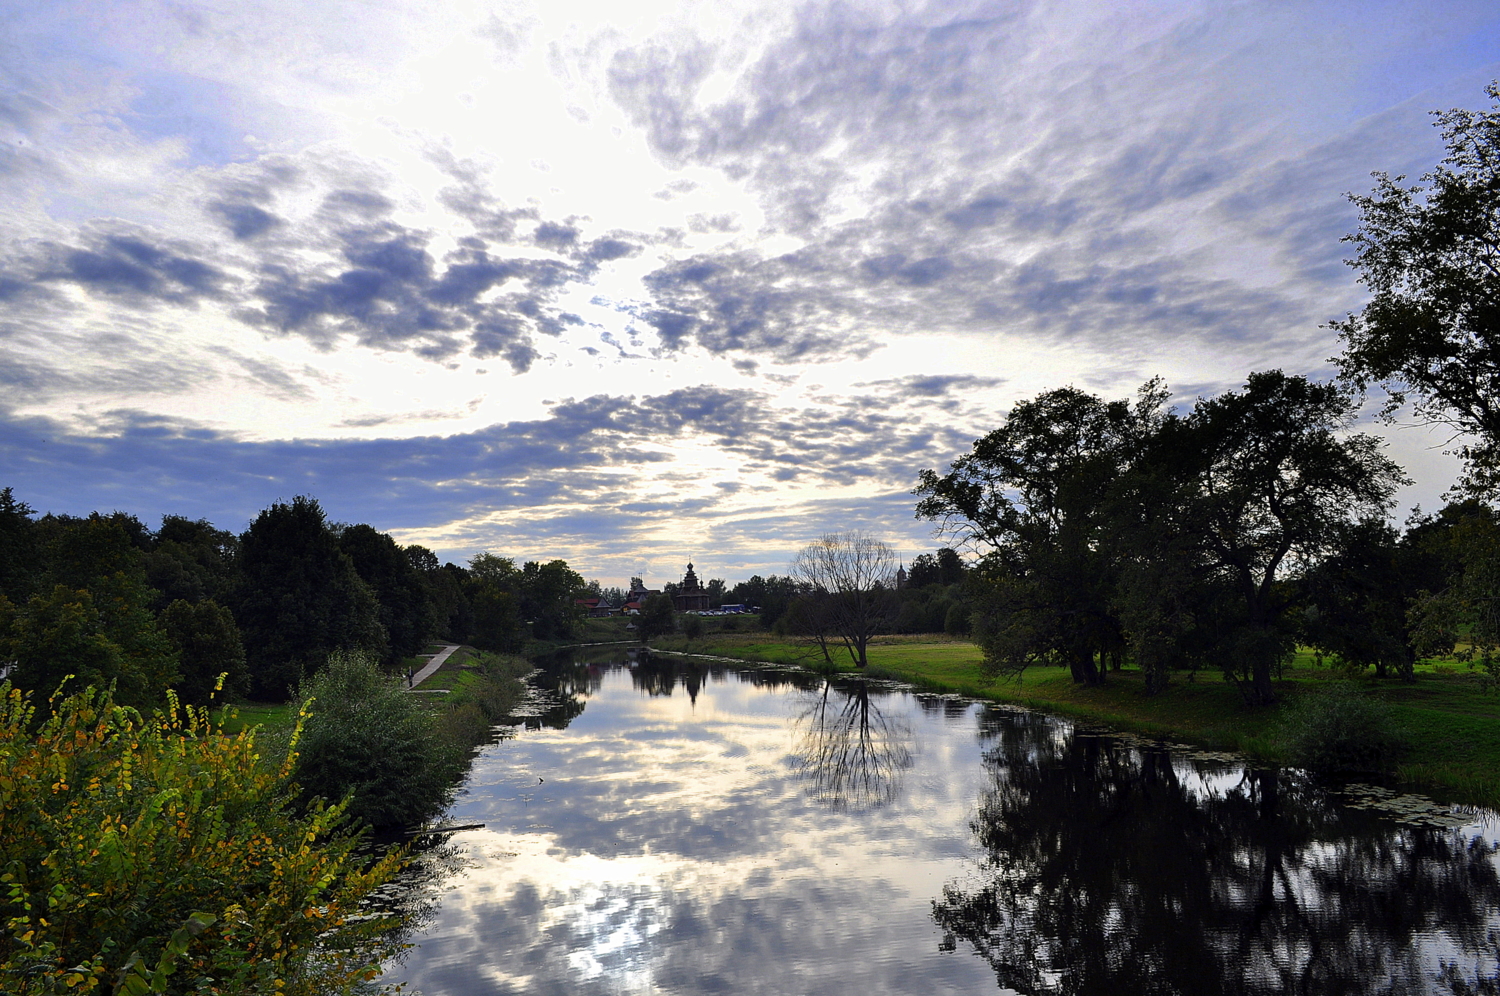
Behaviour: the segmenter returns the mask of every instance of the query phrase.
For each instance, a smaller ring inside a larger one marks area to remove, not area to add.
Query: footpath
[[[430,656],[429,662],[411,676],[407,690],[415,690],[428,677],[437,671],[446,660],[458,649],[460,645],[444,644],[439,652]]]

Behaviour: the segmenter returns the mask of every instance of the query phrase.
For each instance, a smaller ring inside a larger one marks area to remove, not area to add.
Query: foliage
[[[310,713],[301,740],[296,777],[306,794],[332,803],[347,799],[350,818],[379,827],[410,825],[429,817],[445,804],[463,768],[463,754],[440,735],[434,716],[415,695],[407,693],[404,682],[384,674],[368,655],[360,652],[334,651],[324,667],[299,687],[298,696]]]
[[[1361,313],[1333,323],[1346,349],[1338,360],[1342,375],[1361,388],[1378,381],[1388,392],[1387,416],[1411,399],[1418,415],[1478,438],[1461,452],[1469,461],[1469,483],[1478,493],[1493,492],[1500,483],[1500,272],[1494,264],[1500,253],[1500,82],[1485,88],[1493,107],[1481,113],[1458,109],[1437,113],[1448,155],[1414,187],[1402,186],[1405,177],[1375,173],[1376,187],[1371,195],[1350,197],[1361,212],[1361,228],[1346,238],[1358,247],[1352,265],[1373,295]]]
[[[1412,530],[1404,539],[1389,523],[1374,518],[1347,525],[1331,553],[1305,572],[1298,585],[1304,590],[1303,641],[1354,674],[1372,666],[1379,678],[1393,671],[1408,683],[1415,681],[1416,645],[1407,610],[1424,588],[1442,587],[1442,579],[1430,567],[1431,557],[1422,548],[1420,531]]]
[[[895,614],[894,579],[895,555],[885,543],[863,532],[853,532],[826,534],[801,549],[793,562],[790,574],[798,583],[813,606],[808,617],[814,624],[818,639],[828,636],[842,642],[856,667],[866,667],[869,641]]]
[[[377,599],[379,619],[388,639],[387,660],[398,660],[420,652],[433,627],[427,592],[422,579],[405,552],[390,536],[364,524],[347,526],[339,532],[338,548],[349,557],[360,578],[371,588]]]
[[[241,538],[241,563],[244,579],[235,608],[252,676],[252,695],[280,701],[334,651],[360,649],[379,655],[384,649],[385,637],[378,619],[378,603],[370,588],[361,580],[349,557],[341,552],[316,499],[299,495],[290,503],[277,502],[261,512]]]
[[[761,624],[768,629],[772,628],[797,595],[797,584],[794,578],[772,574],[768,578],[754,575],[747,581],[739,583],[727,593],[724,600],[728,603],[759,607]]]
[[[704,629],[704,625],[702,617],[695,613],[686,613],[682,619],[682,632],[689,639],[696,639],[702,636]]]
[[[205,520],[192,520],[179,516],[166,515],[143,558],[148,584],[158,592],[152,605],[159,610],[178,599],[193,603],[211,599],[222,605],[228,604],[239,582],[238,539],[233,533],[218,529]]]
[[[920,588],[932,585],[950,586],[964,582],[967,572],[967,567],[956,550],[950,547],[943,547],[935,554],[923,553],[916,556],[913,560],[908,573],[907,584],[909,588]]]
[[[561,559],[544,563],[529,560],[518,569],[512,559],[485,552],[471,558],[466,576],[466,593],[473,612],[472,639],[474,645],[498,652],[519,652],[528,637],[551,639],[570,636],[582,617],[575,601],[587,589],[584,580]]]
[[[636,619],[637,634],[642,642],[646,642],[657,637],[674,632],[676,627],[676,617],[671,597],[663,593],[657,593],[648,597],[642,606],[641,613]]]
[[[168,711],[148,717],[116,704],[110,692],[92,688],[50,701],[50,714],[41,720],[26,694],[4,682],[0,687],[0,896],[6,922],[0,941],[0,991],[22,995],[69,992],[121,992],[318,994],[350,991],[378,973],[381,922],[360,913],[360,900],[395,875],[400,861],[394,853],[366,866],[346,833],[340,806],[295,812],[287,781],[295,754],[289,754],[279,767],[262,762],[254,730],[225,736],[204,710],[169,703]]]
[[[179,678],[175,686],[180,699],[190,704],[207,705],[217,688],[222,688],[238,699],[249,692],[249,679],[244,650],[238,628],[229,610],[210,599],[192,603],[178,598],[165,608],[159,618],[160,625],[175,646],[179,656]]]
[[[917,516],[942,521],[944,529],[983,555],[975,570],[982,597],[974,624],[977,637],[994,672],[1016,675],[1035,662],[1056,659],[1068,666],[1080,683],[1094,685],[1104,682],[1104,658],[1122,653],[1124,627],[1110,604],[1119,551],[1110,538],[1110,492],[1139,451],[1139,440],[1160,425],[1166,392],[1156,381],[1143,387],[1135,404],[1105,401],[1074,388],[1057,389],[1015,405],[1001,427],[975,442],[972,452],[957,459],[946,476],[923,470],[917,490]]]
[[[11,487],[0,488],[0,594],[14,602],[23,602],[34,593],[34,578],[35,566],[40,560],[35,524],[32,518],[34,511],[29,505],[16,499]]]
[[[1309,566],[1334,549],[1352,521],[1385,515],[1399,486],[1408,482],[1397,466],[1380,452],[1382,443],[1372,435],[1348,433],[1358,409],[1358,400],[1336,386],[1272,371],[1252,374],[1243,389],[1200,401],[1187,418],[1165,423],[1152,470],[1185,482],[1189,487],[1178,492],[1183,523],[1199,566],[1199,584],[1215,593],[1209,627],[1213,655],[1250,704],[1265,705],[1275,700],[1270,676],[1296,646],[1291,614],[1293,591],[1281,583],[1286,572]]]
[[[10,680],[21,689],[40,691],[55,689],[69,673],[79,675],[87,684],[114,685],[121,701],[141,707],[158,702],[177,674],[177,658],[169,640],[146,610],[137,590],[118,574],[99,599],[88,591],[59,584],[17,607],[0,595],[0,660],[13,662]]]
[[[1287,708],[1282,721],[1282,737],[1288,757],[1293,763],[1319,772],[1336,773],[1377,773],[1391,771],[1407,747],[1405,736],[1397,729],[1389,708],[1383,703],[1367,696],[1351,683],[1339,682],[1304,697]]]

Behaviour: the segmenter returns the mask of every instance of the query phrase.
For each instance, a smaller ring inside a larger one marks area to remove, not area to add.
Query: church
[[[674,607],[680,612],[689,612],[706,611],[710,609],[710,596],[701,586],[692,563],[689,562],[679,588],[673,596]]]

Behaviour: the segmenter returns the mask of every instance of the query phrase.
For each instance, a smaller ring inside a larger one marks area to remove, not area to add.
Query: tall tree
[[[1352,394],[1338,387],[1272,371],[1252,374],[1243,389],[1199,402],[1186,419],[1168,421],[1154,450],[1157,473],[1185,480],[1191,488],[1177,493],[1185,503],[1179,521],[1189,545],[1182,551],[1196,558],[1202,587],[1220,593],[1212,609],[1216,658],[1250,704],[1275,702],[1272,673],[1295,647],[1296,635],[1289,612],[1295,591],[1282,583],[1336,548],[1342,531],[1358,519],[1382,517],[1391,507],[1396,489],[1407,481],[1397,466],[1381,453],[1382,442],[1372,435],[1348,433],[1359,407]]]
[[[379,618],[387,633],[390,657],[397,659],[412,656],[421,651],[430,633],[431,621],[427,590],[407,554],[390,536],[364,523],[345,527],[338,536],[339,549],[349,556],[361,579],[371,587],[379,603]]]
[[[1166,391],[1155,381],[1143,387],[1136,401],[1107,402],[1075,388],[1060,388],[1014,406],[1001,427],[975,442],[972,452],[957,459],[946,476],[923,470],[917,489],[917,516],[941,521],[942,528],[983,555],[976,567],[984,595],[977,607],[976,633],[990,671],[1018,676],[1033,661],[1056,661],[1069,667],[1076,682],[1092,685],[1104,682],[1106,660],[1121,655],[1125,632],[1111,604],[1118,552],[1108,538],[1111,491],[1161,420]]]
[[[12,487],[0,488],[0,595],[20,603],[35,592],[35,571],[40,558],[34,519],[35,510],[15,498]]]
[[[1373,295],[1362,311],[1333,324],[1346,350],[1338,360],[1342,375],[1359,387],[1378,381],[1389,391],[1388,416],[1410,399],[1420,417],[1447,424],[1476,438],[1462,453],[1469,460],[1470,484],[1480,493],[1493,493],[1500,484],[1500,82],[1485,88],[1493,106],[1487,111],[1453,110],[1437,113],[1448,155],[1415,186],[1403,186],[1404,177],[1375,173],[1376,187],[1370,195],[1352,195],[1361,215],[1360,228],[1346,239],[1358,247],[1351,263]]]
[[[803,548],[791,565],[790,574],[815,603],[829,633],[841,641],[855,666],[863,669],[868,663],[867,649],[870,638],[894,616],[897,607],[893,594],[893,581],[896,563],[893,551],[882,541],[858,530],[842,533],[826,534]]]
[[[322,508],[315,498],[297,495],[291,503],[277,502],[261,512],[240,540],[243,580],[235,608],[251,672],[253,696],[278,700],[286,698],[306,675],[314,673],[334,650],[364,650],[378,655],[384,652],[386,638],[378,618],[378,602],[330,531]]]

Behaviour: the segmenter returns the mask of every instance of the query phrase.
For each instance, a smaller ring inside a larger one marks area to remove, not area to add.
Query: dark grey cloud
[[[191,250],[164,246],[142,232],[119,232],[99,236],[78,247],[52,247],[51,254],[54,258],[37,276],[41,281],[69,281],[101,294],[184,304],[208,297],[219,297],[224,293],[225,275],[217,267],[191,255]]]
[[[779,408],[762,392],[700,386],[652,396],[598,396],[560,401],[543,418],[505,423],[454,435],[362,440],[319,439],[254,441],[138,411],[102,412],[82,434],[42,418],[9,417],[0,433],[0,480],[39,509],[75,513],[118,507],[150,520],[167,512],[206,518],[236,530],[273,499],[311,492],[339,519],[370,522],[383,529],[452,526],[470,548],[488,547],[509,536],[527,547],[593,551],[596,556],[627,556],[664,517],[710,521],[725,500],[742,501],[754,487],[720,488],[697,472],[669,474],[673,443],[695,436],[732,455],[750,482],[757,476],[841,487],[857,484],[874,498],[826,502],[800,519],[782,500],[736,512],[734,524],[712,524],[708,538],[718,550],[760,546],[766,535],[786,536],[788,550],[756,568],[782,570],[791,549],[820,532],[859,525],[923,535],[925,527],[910,525],[910,488],[919,469],[944,465],[971,442],[976,429],[931,424],[909,410],[869,410],[860,397],[835,398],[804,408]],[[259,379],[269,390],[295,395],[307,385],[292,373],[236,358],[244,376]],[[497,514],[512,524],[495,526]]]
[[[258,205],[245,202],[219,201],[211,205],[212,210],[222,218],[229,230],[236,239],[244,240],[253,238],[281,223],[281,219]]]

